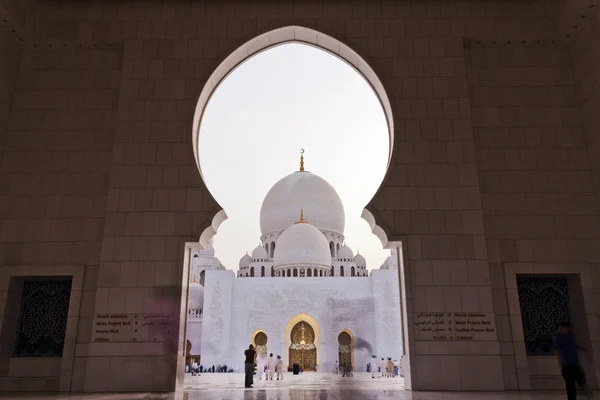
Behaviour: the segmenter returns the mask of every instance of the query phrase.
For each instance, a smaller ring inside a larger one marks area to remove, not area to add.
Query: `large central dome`
[[[325,230],[343,234],[345,225],[345,215],[342,203],[335,189],[326,181],[318,176],[306,171],[298,171],[287,176],[278,181],[269,191],[264,200],[261,208],[260,219],[261,233],[266,234],[285,230],[297,221],[299,209],[305,209],[306,221],[321,231]]]

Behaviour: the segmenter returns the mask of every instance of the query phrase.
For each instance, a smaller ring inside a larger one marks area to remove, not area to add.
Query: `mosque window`
[[[344,276],[344,266],[342,266],[344,265],[340,266],[340,276]]]
[[[323,270],[320,270],[320,277],[324,276],[323,275]]]
[[[271,276],[274,277],[275,275],[274,268],[272,265],[271,270]]]
[[[287,272],[287,277],[290,277],[291,275],[291,270],[288,269]]]
[[[263,265],[261,268],[261,277],[265,277],[265,268]]]
[[[200,282],[199,280],[200,285],[204,286],[205,280],[205,272],[206,272],[204,269],[202,272],[201,270],[200,277]]]
[[[318,275],[317,276],[317,271],[315,268],[314,271],[313,276],[317,277]]]
[[[355,268],[353,267],[351,267],[351,276],[355,277],[353,276],[357,275],[355,273]]]
[[[24,281],[23,285],[17,330],[13,351],[13,357],[61,357],[63,352],[72,283],[71,279],[34,279]]]
[[[335,258],[335,246],[333,242],[330,242],[330,249],[332,259],[334,256]]]
[[[517,276],[517,285],[523,330],[527,355],[532,356],[548,356],[553,355],[553,337],[555,333],[557,324],[562,321],[571,321],[571,314],[567,278],[560,277]]]
[[[198,254],[194,254],[193,258],[197,258],[200,256]]]
[[[293,275],[294,277],[298,277],[298,270],[295,268],[293,271]]]
[[[250,272],[250,276],[253,277],[254,277],[254,267],[251,267]]]
[[[334,268],[335,267],[331,266],[331,276],[335,276]]]
[[[307,270],[307,275],[308,277],[312,277],[312,270],[310,269]]]

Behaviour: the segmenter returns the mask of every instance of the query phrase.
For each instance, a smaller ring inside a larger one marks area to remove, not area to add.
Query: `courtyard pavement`
[[[403,378],[387,378],[371,379],[370,374],[364,373],[355,373],[354,377],[343,378],[329,374],[315,373],[307,373],[296,376],[285,374],[283,381],[255,381],[254,389],[244,389],[243,384],[243,374],[205,374],[195,377],[186,374],[185,391],[168,394],[139,393],[135,394],[68,394],[62,395],[40,394],[0,394],[0,398],[39,400],[370,400],[374,399],[383,400],[391,399],[408,400],[562,400],[567,397],[561,392],[506,392],[502,393],[444,392],[412,392],[404,390]]]

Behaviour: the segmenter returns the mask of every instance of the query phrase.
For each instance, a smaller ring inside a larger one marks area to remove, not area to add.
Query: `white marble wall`
[[[354,360],[355,368],[359,371],[364,370],[372,353],[382,357],[399,358],[402,353],[397,271],[378,271],[368,278],[287,278],[237,279],[232,271],[207,271],[201,353],[203,366],[226,364],[239,371],[242,367],[244,351],[252,341],[253,334],[258,330],[263,330],[268,335],[268,351],[282,356],[287,364],[288,358],[285,329],[289,321],[298,314],[307,314],[317,322],[320,332],[318,361],[322,371],[331,370],[337,358],[338,346],[337,337],[342,330],[347,329],[356,337],[366,341],[372,347],[364,346],[355,349]]]
[[[374,320],[376,332],[377,354],[379,359],[382,357],[392,357],[393,360],[400,360],[402,353],[402,347],[397,344],[402,342],[402,330],[400,308],[400,298],[398,280],[398,269],[390,269],[388,270],[373,270],[368,279],[372,282],[372,289],[374,300]]]
[[[187,333],[186,338],[190,341],[192,346],[190,351],[190,355],[197,355],[201,354],[202,330],[202,325],[203,325],[202,321],[195,321],[191,320],[187,325]]]

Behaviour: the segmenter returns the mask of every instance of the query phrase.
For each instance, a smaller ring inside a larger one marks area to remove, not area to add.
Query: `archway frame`
[[[291,343],[291,333],[293,328],[300,322],[304,322],[310,325],[315,335],[314,339],[314,343],[316,348],[317,355],[316,359],[317,365],[321,365],[320,361],[321,353],[321,348],[320,344],[321,338],[321,331],[320,326],[314,318],[308,314],[300,313],[291,318],[286,325],[284,331],[284,335],[286,346],[284,356],[284,365],[289,366],[289,361],[290,359],[289,354]]]
[[[386,174],[378,190],[372,199],[374,199],[384,186],[389,176],[389,169],[394,151],[394,129],[393,108],[384,86],[378,75],[364,58],[342,41],[329,35],[307,27],[295,25],[291,25],[267,31],[244,43],[226,57],[216,68],[206,82],[200,94],[196,107],[193,120],[192,141],[194,156],[200,175],[204,179],[199,160],[199,139],[202,119],[207,106],[213,94],[223,81],[238,67],[246,60],[276,46],[293,43],[299,43],[315,47],[339,58],[361,75],[370,86],[381,105],[387,122],[389,141],[389,150]],[[225,212],[221,209],[212,224],[202,232],[200,243],[204,245],[217,233],[218,226],[227,218]],[[387,243],[387,236],[384,232],[386,227],[374,227],[375,217],[365,208],[370,219],[366,218],[373,232],[380,240],[385,249]]]

